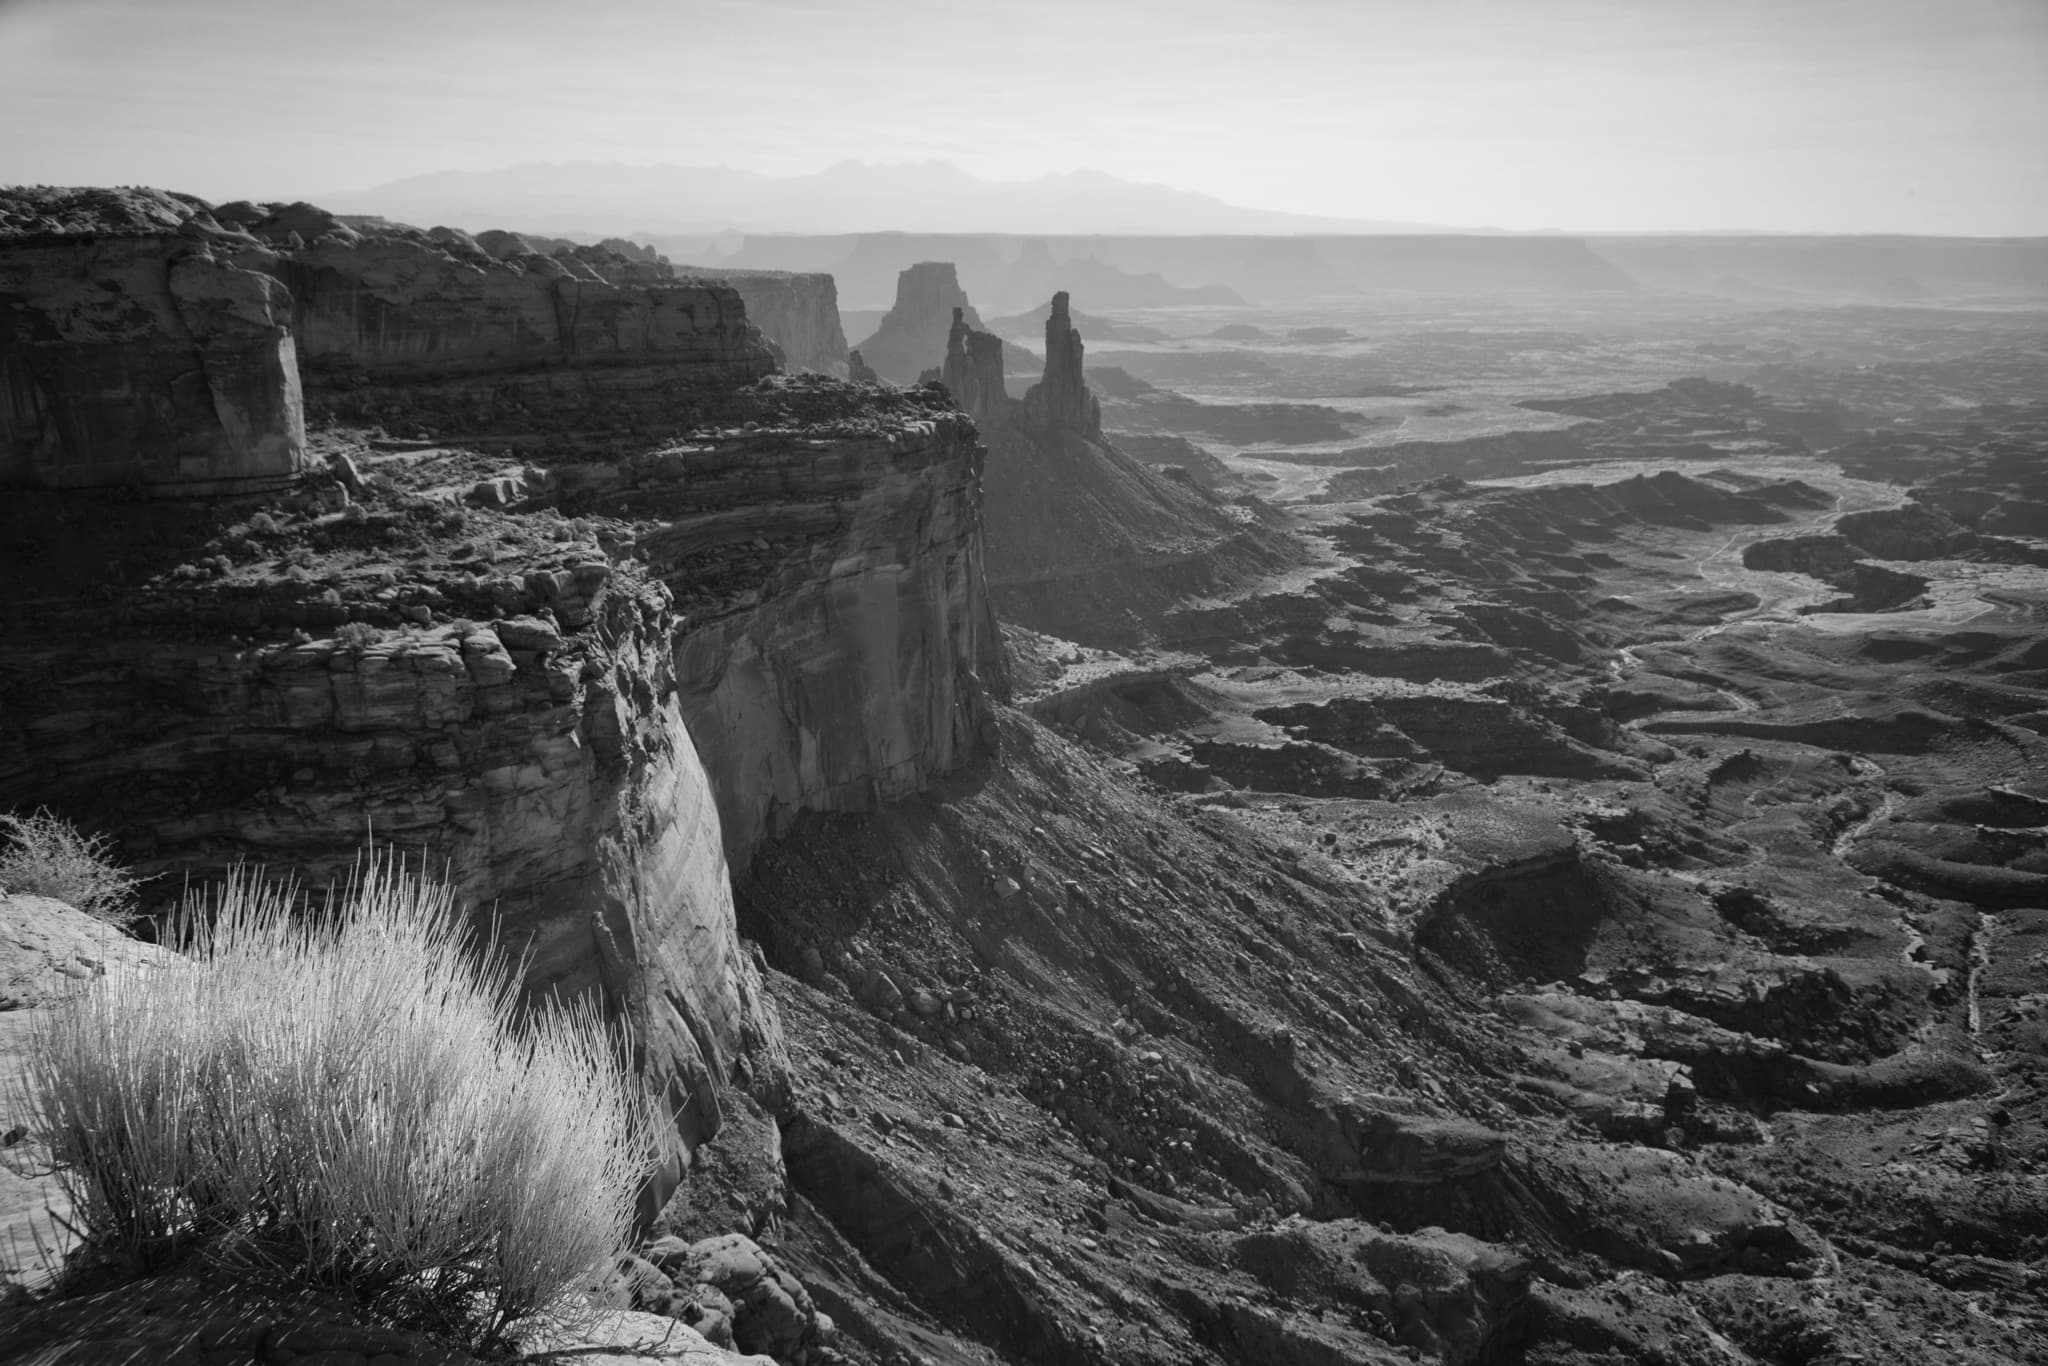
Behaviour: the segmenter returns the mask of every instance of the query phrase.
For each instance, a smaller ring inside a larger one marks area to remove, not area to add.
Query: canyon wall
[[[672,600],[663,584],[615,574],[594,546],[569,546],[513,579],[435,584],[408,575],[391,613],[455,615],[457,623],[378,633],[369,644],[310,636],[349,610],[290,583],[238,592],[167,585],[140,588],[117,627],[94,622],[105,610],[89,600],[43,601],[34,618],[8,624],[15,646],[0,657],[0,689],[14,717],[0,737],[0,806],[51,805],[91,828],[114,831],[142,871],[202,878],[246,858],[317,888],[345,878],[366,838],[391,846],[452,881],[465,903],[496,920],[508,949],[527,955],[530,989],[593,999],[633,1028],[646,1073],[682,1112],[688,1138],[716,1130],[719,1091],[735,1059],[751,1051],[770,1069],[780,1053],[773,1018],[761,1007],[759,973],[737,942],[716,804],[682,716],[671,656]],[[468,622],[493,610],[513,612],[489,628]],[[178,893],[174,881],[145,889],[153,900]]]
[[[693,1141],[717,1131],[723,1091],[736,1076],[772,1093],[784,1068],[777,1024],[732,919],[731,868],[804,811],[853,811],[912,792],[985,752],[1004,667],[981,567],[980,448],[972,424],[936,392],[905,394],[814,376],[781,376],[732,288],[589,247],[539,257],[508,236],[347,224],[306,206],[259,208],[124,191],[36,201],[38,232],[78,242],[0,241],[14,340],[65,316],[42,310],[96,261],[128,267],[91,280],[98,316],[123,321],[89,353],[9,345],[9,413],[143,411],[168,439],[219,448],[231,419],[282,441],[264,473],[291,479],[229,502],[107,500],[77,494],[47,456],[0,506],[0,573],[20,590],[0,604],[0,809],[47,807],[116,839],[156,907],[245,858],[318,888],[344,876],[367,838],[442,871],[526,964],[529,990],[592,999],[629,1030],[642,1070]],[[274,346],[277,363],[220,402],[155,409],[154,385],[222,336]],[[123,474],[190,490],[138,437],[106,446]],[[408,440],[300,423],[314,413],[405,416]],[[486,423],[517,424],[520,461],[464,443]],[[190,301],[203,295],[230,302],[203,316]]]
[[[82,232],[62,233],[19,209],[0,219],[0,482],[77,486],[172,483],[220,487],[257,479],[289,477],[303,464],[305,443],[290,293],[266,268],[275,256],[250,243],[228,243],[202,231],[183,232],[182,206],[171,200]]]
[[[746,381],[772,369],[764,341],[748,321],[736,291],[715,282],[679,279],[665,266],[629,260],[598,247],[494,259],[453,233],[434,236],[398,227],[363,235],[341,224],[324,230],[317,219],[306,228],[319,233],[305,247],[282,254],[274,270],[290,288],[298,349],[309,380],[330,374],[429,376],[541,366],[591,368],[625,364],[659,365],[670,383],[714,386]],[[294,219],[286,213],[247,225],[267,238]]]
[[[673,415],[682,396],[747,382],[773,370],[773,355],[729,285],[677,278],[667,266],[585,246],[543,255],[502,234],[497,256],[465,233],[382,224],[353,226],[310,205],[216,205],[159,191],[13,189],[0,196],[0,480],[54,488],[129,485],[200,492],[289,479],[306,459],[302,388],[350,393],[367,385],[495,376],[522,380],[513,393],[554,405],[576,396],[600,412],[622,394],[660,394],[663,415]],[[496,391],[475,395],[479,409],[508,397]]]
[[[858,811],[911,793],[986,750],[989,696],[1006,688],[1000,640],[984,579],[981,495],[982,451],[974,426],[940,396],[927,392],[863,391],[836,381],[790,379],[783,387],[843,402],[858,422],[765,427],[698,438],[638,457],[598,479],[612,483],[578,498],[570,508],[633,518],[645,527],[633,551],[672,586],[685,616],[673,638],[679,704],[717,795],[728,858],[743,870],[762,840],[781,834],[804,811]]]
[[[743,302],[748,318],[782,349],[786,369],[845,375],[848,349],[840,317],[836,283],[830,274],[775,271],[693,271],[734,288]]]
[[[738,1058],[770,1086],[781,1056],[773,1018],[760,1007],[758,972],[733,932],[730,873],[805,811],[858,811],[914,792],[987,751],[1004,662],[983,576],[978,444],[972,424],[937,395],[864,392],[838,381],[776,380],[752,397],[772,406],[789,389],[839,421],[712,430],[691,442],[543,472],[527,507],[463,513],[461,535],[436,533],[348,570],[319,557],[299,575],[271,569],[328,526],[362,527],[371,545],[401,521],[450,513],[404,491],[365,491],[361,523],[280,502],[260,556],[211,581],[176,572],[132,579],[111,611],[90,575],[60,583],[27,526],[69,516],[79,507],[29,493],[9,508],[0,568],[39,591],[1,611],[0,809],[49,805],[91,829],[113,832],[142,872],[206,878],[245,858],[320,886],[344,876],[368,837],[446,872],[469,906],[496,913],[511,949],[529,955],[529,988],[595,999],[632,1027],[647,1075],[683,1109],[686,1136],[715,1131],[720,1093]],[[104,565],[157,514],[147,506],[91,506],[80,559]],[[565,511],[632,530],[613,555],[575,534]],[[502,547],[488,564],[443,563],[441,556],[479,534]]]

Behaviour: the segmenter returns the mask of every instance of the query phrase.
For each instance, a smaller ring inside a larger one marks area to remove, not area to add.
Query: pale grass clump
[[[23,893],[56,899],[109,924],[125,926],[135,918],[135,890],[141,883],[112,860],[106,835],[84,835],[66,821],[45,809],[23,816],[0,812],[0,835],[6,838],[0,850],[0,892]]]
[[[399,1318],[485,1346],[525,1314],[569,1312],[575,1288],[628,1241],[640,1181],[673,1142],[591,1011],[541,1008],[521,1016],[514,969],[464,931],[447,887],[376,859],[318,916],[295,912],[295,891],[241,870],[210,898],[181,912],[167,937],[191,950],[189,963],[106,976],[50,1013],[31,1032],[27,1087],[30,1125],[49,1141],[89,1249],[148,1266],[190,1249],[353,1292]]]

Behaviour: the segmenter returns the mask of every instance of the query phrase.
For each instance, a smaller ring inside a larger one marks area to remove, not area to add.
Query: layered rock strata
[[[732,904],[716,802],[682,716],[669,640],[677,622],[665,587],[613,571],[591,545],[579,563],[545,563],[477,585],[408,582],[395,599],[416,616],[462,612],[453,624],[383,633],[363,622],[340,638],[308,635],[353,610],[314,594],[150,591],[124,627],[89,634],[79,629],[94,608],[44,602],[40,630],[25,622],[0,668],[0,689],[23,702],[0,759],[0,802],[19,807],[46,801],[93,828],[115,830],[143,870],[203,876],[243,857],[318,886],[346,875],[365,839],[394,846],[452,880],[467,905],[495,914],[507,943],[527,954],[530,987],[598,1001],[633,1028],[648,1076],[680,1108],[686,1137],[716,1130],[720,1089],[737,1057],[751,1050],[775,1067],[775,1025],[760,1004],[758,975],[732,932]],[[488,628],[467,618],[509,612]]]
[[[507,940],[528,955],[531,987],[595,999],[632,1027],[648,1075],[670,1098],[691,1138],[716,1131],[722,1090],[742,1056],[756,1082],[772,1087],[781,1064],[773,1019],[760,1005],[757,971],[733,932],[729,870],[803,811],[855,811],[914,791],[979,754],[1003,664],[981,574],[977,444],[968,421],[932,395],[881,397],[823,381],[796,396],[841,420],[713,430],[667,449],[540,473],[540,496],[516,510],[453,512],[433,494],[455,452],[374,464],[362,500],[336,512],[311,494],[276,504],[219,539],[231,567],[139,577],[110,618],[76,585],[13,613],[0,678],[10,713],[0,748],[0,806],[52,805],[92,828],[113,831],[144,870],[204,875],[245,857],[319,884],[343,874],[366,837],[444,868],[470,906],[495,909]],[[15,511],[22,524],[86,513],[109,541],[140,540],[147,507],[123,515],[29,495]],[[631,534],[608,553],[564,522],[558,505]],[[361,556],[340,548],[357,534],[395,549]],[[489,563],[461,552],[481,542],[497,546]],[[23,534],[9,542],[30,559],[41,549]]]
[[[668,446],[619,467],[619,484],[572,499],[573,509],[633,517],[647,524],[635,551],[674,587],[688,615],[676,637],[675,658],[684,713],[717,792],[729,857],[742,869],[762,839],[783,833],[803,811],[855,811],[911,793],[980,752],[988,723],[986,696],[1004,689],[1000,640],[985,585],[980,497],[981,450],[972,424],[931,393],[892,393],[870,399],[869,420],[837,428],[766,427]]]
[[[576,405],[589,422],[619,421],[644,410],[675,418],[691,395],[743,383],[773,370],[773,355],[730,285],[677,278],[666,265],[587,246],[541,255],[508,234],[483,242],[448,228],[427,232],[382,222],[358,228],[309,205],[221,204],[155,191],[11,190],[0,204],[0,479],[37,486],[83,487],[125,484],[200,492],[288,478],[304,467],[306,397],[357,411],[377,406],[366,392],[440,385],[435,397],[483,413],[512,404]]]
[[[731,286],[740,296],[748,317],[782,350],[786,369],[843,375],[847,372],[848,348],[840,317],[836,284],[831,274],[772,271],[702,271],[703,275]]]
[[[11,648],[0,655],[0,808],[48,806],[117,840],[141,872],[174,874],[153,896],[247,858],[316,887],[345,874],[364,839],[391,845],[444,873],[527,962],[530,989],[593,1000],[628,1029],[642,1070],[693,1141],[714,1133],[736,1076],[773,1095],[784,1071],[777,1027],[733,924],[730,869],[802,811],[855,811],[915,790],[981,754],[1003,665],[982,574],[978,444],[971,424],[941,397],[761,375],[772,361],[732,290],[587,247],[542,258],[505,239],[346,224],[306,207],[263,209],[129,193],[56,199],[37,220],[45,234],[120,232],[138,272],[202,242],[215,264],[258,280],[323,407],[387,406],[440,431],[468,431],[471,410],[517,398],[520,419],[546,434],[522,465],[465,444],[315,434],[319,463],[283,489],[238,502],[137,504],[31,490],[0,504],[0,559],[10,582],[37,584],[0,609]],[[170,312],[133,315],[116,358],[185,357],[192,343]],[[54,297],[70,244],[3,253],[28,298]],[[100,404],[48,350],[31,357],[44,389]],[[682,435],[650,441],[630,429],[659,411]],[[310,464],[303,435],[284,471]]]
[[[80,486],[130,483],[212,485],[290,476],[304,463],[305,437],[290,292],[273,273],[277,255],[252,238],[234,238],[195,222],[194,206],[166,195],[147,199],[126,215],[75,225],[36,214],[35,192],[15,191],[0,221],[0,481]]]

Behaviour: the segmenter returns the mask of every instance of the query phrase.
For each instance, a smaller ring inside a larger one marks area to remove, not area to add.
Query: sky
[[[428,172],[571,160],[722,165],[783,176],[845,162],[950,161],[983,178],[1013,180],[1086,167],[1270,210],[1516,229],[1845,231],[2048,235],[2048,0],[1069,0],[0,0],[0,183],[153,184],[217,199],[313,198]]]

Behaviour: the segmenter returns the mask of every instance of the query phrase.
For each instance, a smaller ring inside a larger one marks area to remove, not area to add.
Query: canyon
[[[2039,1361],[2048,1333],[2048,1024],[2048,482],[2048,318],[2035,305],[1737,309],[1674,290],[1739,258],[1759,281],[1815,268],[1800,244],[1591,244],[1574,239],[1097,239],[1007,258],[973,239],[791,239],[692,268],[670,244],[588,244],[138,191],[0,191],[0,733],[0,808],[47,807],[114,839],[156,908],[245,858],[322,886],[372,837],[446,873],[527,966],[528,990],[588,999],[624,1030],[689,1149],[649,1190],[646,1259],[736,1234],[755,1241],[808,1306],[786,1363],[1810,1363],[1870,1360],[1905,1343],[1941,1362]],[[1926,248],[1924,274],[1993,289],[2008,267]],[[839,299],[894,303],[865,330],[842,325]],[[669,1289],[634,1280],[633,1306],[665,1313]]]
[[[775,362],[733,291],[592,248],[507,254],[410,229],[360,233],[303,206],[217,210],[168,196],[106,196],[30,206],[8,278],[25,282],[6,356],[16,468],[44,487],[74,488],[85,475],[167,491],[218,487],[224,469],[289,490],[264,510],[207,508],[167,520],[140,504],[93,516],[54,493],[18,492],[7,504],[9,574],[42,590],[12,605],[0,690],[11,702],[0,789],[120,828],[141,869],[205,876],[246,858],[320,882],[344,871],[367,836],[437,864],[530,960],[530,987],[591,998],[636,1030],[651,1085],[687,1111],[686,1136],[716,1131],[720,1096],[740,1060],[770,1078],[783,1066],[756,968],[734,936],[728,866],[806,809],[845,809],[907,793],[976,753],[1003,666],[981,579],[976,447],[970,425],[942,402],[850,396],[827,379],[767,381]],[[217,376],[234,311],[212,332],[174,326],[190,306],[151,287],[196,274],[269,301],[260,344],[300,365],[233,388]],[[306,438],[304,409],[456,434],[454,446],[328,429]],[[155,407],[194,366],[206,376],[212,417]],[[86,303],[45,283],[119,265]],[[559,465],[533,460],[534,425],[564,432]],[[662,439],[624,440],[625,432],[657,421],[677,424]],[[124,403],[138,417],[126,426],[87,423]],[[241,462],[250,431],[265,438],[262,464]],[[75,370],[121,387],[65,388]],[[125,586],[111,619],[103,607],[110,577]],[[167,460],[166,432],[199,449]]]

